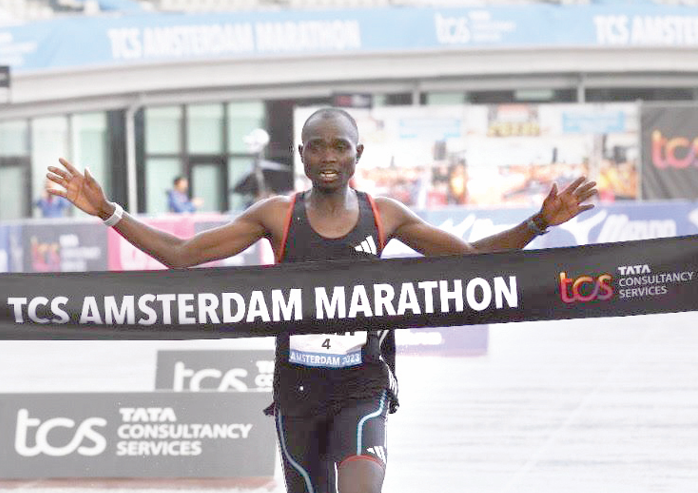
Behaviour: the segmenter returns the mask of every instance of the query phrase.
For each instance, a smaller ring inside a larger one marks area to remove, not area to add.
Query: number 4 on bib
[[[327,338],[322,344],[321,346],[324,347],[329,350],[331,347],[330,342],[330,338]]]

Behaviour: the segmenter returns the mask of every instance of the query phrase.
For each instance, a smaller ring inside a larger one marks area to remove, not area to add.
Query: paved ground
[[[399,357],[398,366],[403,406],[390,420],[390,459],[384,492],[578,493],[698,492],[698,313],[580,321],[508,324],[490,327],[490,346],[487,356],[464,358]],[[156,349],[223,349],[241,341],[193,341],[177,342],[0,342],[0,392],[111,391],[150,391],[153,385]],[[160,492],[198,489],[192,482],[123,485],[99,483],[76,485],[33,483],[0,484],[0,489],[38,493],[98,492],[104,489],[137,493],[156,487]],[[282,486],[258,491],[282,492]],[[210,484],[211,488],[227,488],[224,484]]]

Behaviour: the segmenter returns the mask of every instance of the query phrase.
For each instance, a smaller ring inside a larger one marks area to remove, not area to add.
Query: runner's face
[[[341,116],[326,118],[316,118],[306,125],[302,144],[299,149],[305,173],[311,181],[314,188],[329,190],[339,189],[347,186],[355,171],[356,164],[363,150],[363,145],[357,145],[357,137],[356,132],[351,123]]]

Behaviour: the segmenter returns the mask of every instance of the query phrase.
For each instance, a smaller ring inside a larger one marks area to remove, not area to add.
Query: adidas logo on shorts
[[[374,446],[376,447],[371,447],[367,448],[367,451],[372,454],[376,456],[385,464],[387,463],[387,456],[385,450],[383,446]]]
[[[358,245],[354,247],[356,251],[363,252],[368,254],[377,255],[377,249],[376,244],[372,236],[370,235]]]

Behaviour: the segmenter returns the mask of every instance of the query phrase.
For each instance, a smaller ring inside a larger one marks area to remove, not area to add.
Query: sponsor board
[[[515,5],[463,7],[459,8],[399,6],[392,8],[306,10],[297,9],[203,13],[181,16],[152,12],[140,14],[72,18],[58,17],[37,23],[3,26],[0,32],[0,64],[11,66],[15,72],[30,70],[210,59],[247,59],[257,57],[292,57],[326,54],[350,56],[359,53],[413,51],[453,49],[466,50],[499,48],[632,47],[698,47],[698,17],[692,9],[679,6],[653,5],[639,2],[620,5],[527,5],[524,10]],[[62,32],[72,32],[70,37],[57,36]]]
[[[538,237],[528,245],[527,249],[551,248],[602,243],[608,243],[692,235],[698,233],[698,204],[687,201],[676,201],[672,202],[599,204],[593,209],[559,226],[550,229],[548,233]],[[426,211],[420,213],[423,219],[470,242],[476,241],[480,239],[516,226],[525,218],[538,211],[533,208],[495,209],[446,208],[446,209]],[[391,242],[384,251],[384,256],[406,256],[413,252],[399,242]]]
[[[273,422],[262,414],[262,410],[269,402],[266,394],[202,393],[158,392],[154,393],[112,393],[0,394],[0,454],[0,479],[79,478],[107,477],[112,478],[224,478],[273,476],[275,437]]]
[[[178,392],[212,390],[223,392],[271,392],[273,383],[274,361],[274,350],[159,350],[157,354],[157,361],[155,389],[160,390],[172,390]]]
[[[642,107],[641,113],[642,141],[642,196],[647,199],[695,199],[698,195],[698,114],[696,106],[647,106]]]
[[[24,250],[24,272],[77,272],[106,270],[107,229],[96,222],[84,222],[51,220],[50,224],[44,221],[34,221],[24,224],[22,231]]]

